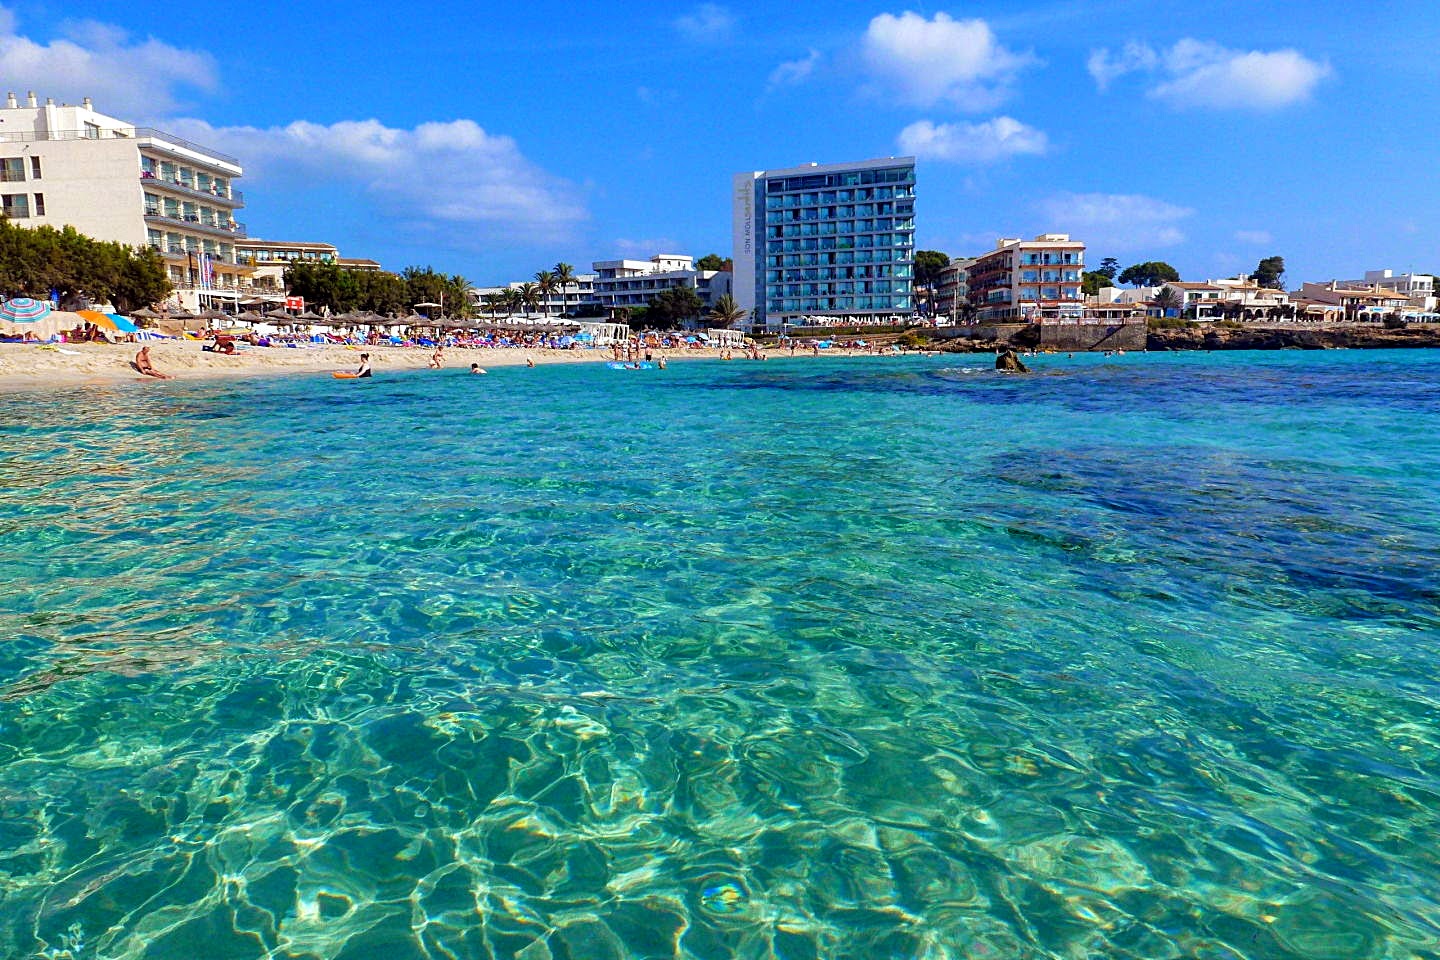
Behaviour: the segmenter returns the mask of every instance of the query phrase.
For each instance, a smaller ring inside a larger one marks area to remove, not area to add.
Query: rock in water
[[[1013,349],[1007,349],[996,355],[995,369],[1000,371],[1026,373],[1030,372]]]

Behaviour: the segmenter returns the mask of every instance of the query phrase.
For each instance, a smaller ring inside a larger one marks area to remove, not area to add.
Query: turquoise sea
[[[995,375],[984,357],[689,363],[641,373],[577,366],[392,374],[346,384],[319,377],[123,385],[4,396],[0,428],[0,956],[22,958],[428,958],[1067,958],[1435,958],[1440,936],[1440,351],[1046,357],[1031,378]]]

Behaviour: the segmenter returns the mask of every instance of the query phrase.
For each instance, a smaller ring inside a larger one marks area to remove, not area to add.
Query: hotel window
[[[100,139],[100,127],[96,124],[85,121],[83,135],[85,139]]]
[[[29,203],[28,196],[24,194],[0,195],[0,209],[5,217],[12,219],[29,218]]]
[[[37,180],[42,178],[41,156],[33,155],[30,157],[31,163],[31,178]]]
[[[23,158],[7,158],[0,162],[0,182],[24,182],[25,178]]]
[[[37,217],[45,217],[45,203],[43,194],[38,193],[33,195],[35,215]]]

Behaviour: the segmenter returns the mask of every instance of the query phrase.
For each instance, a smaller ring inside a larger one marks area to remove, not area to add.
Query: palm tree
[[[1167,315],[1169,310],[1179,308],[1183,302],[1180,294],[1171,287],[1167,285],[1162,287],[1155,295],[1153,302],[1160,311],[1162,317]]]
[[[549,298],[556,290],[555,276],[551,271],[541,270],[535,274],[535,285],[541,301],[544,306],[544,313],[548,317]]]
[[[573,266],[563,261],[555,264],[551,269],[557,289],[561,294],[561,313],[564,314],[568,305],[568,295],[567,290],[569,286],[576,284],[576,278]]]
[[[523,299],[520,293],[517,289],[511,288],[501,294],[501,302],[508,315],[512,314],[523,307]]]
[[[729,293],[718,297],[708,316],[709,321],[718,329],[727,329],[740,322],[748,315],[747,311],[739,308],[737,303]]]
[[[491,314],[492,319],[496,317],[499,311],[503,307],[504,294],[498,293],[487,293],[482,296],[482,309]]]
[[[540,290],[536,283],[522,283],[516,290],[520,303],[525,309],[525,315],[529,317],[531,308],[540,305]]]

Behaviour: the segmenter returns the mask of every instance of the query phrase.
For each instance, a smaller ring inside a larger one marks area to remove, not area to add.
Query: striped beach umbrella
[[[48,302],[36,300],[31,298],[19,297],[6,301],[0,305],[0,319],[5,319],[17,323],[29,323],[38,321],[50,314],[51,308]]]

